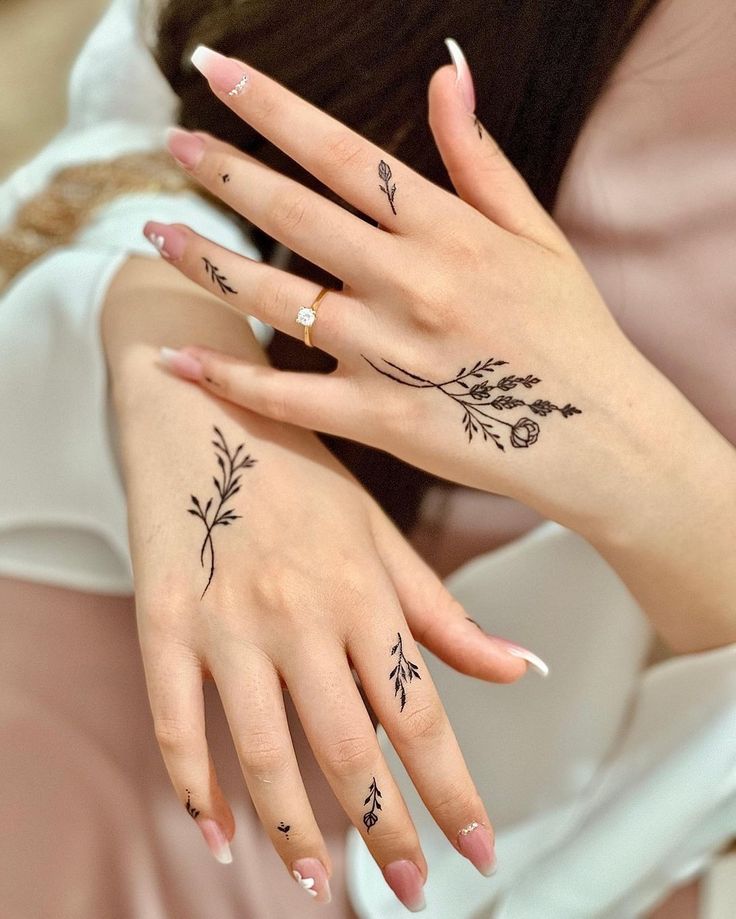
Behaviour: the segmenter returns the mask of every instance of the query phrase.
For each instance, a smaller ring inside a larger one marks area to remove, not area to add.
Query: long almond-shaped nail
[[[150,221],[145,224],[143,232],[146,238],[159,252],[167,260],[175,261],[181,258],[186,246],[186,235],[179,228],[166,224]]]
[[[220,826],[216,821],[209,818],[202,818],[195,821],[198,825],[203,836],[210,850],[217,861],[223,864],[228,864],[232,862],[232,856],[228,840],[224,832]]]
[[[412,912],[418,912],[424,909],[426,905],[423,889],[424,881],[418,867],[412,862],[408,860],[399,860],[391,863],[383,868],[383,874],[387,883],[401,903]]]
[[[506,647],[507,653],[514,657],[525,660],[536,672],[546,678],[549,674],[549,667],[538,655],[526,648],[509,642],[503,641]]]
[[[244,91],[249,82],[249,77],[239,62],[223,55],[204,45],[199,45],[191,55],[191,61],[194,66],[208,81],[212,88],[231,96],[238,96]]]
[[[169,370],[178,376],[192,381],[201,382],[204,377],[203,366],[196,358],[184,352],[166,347],[161,347],[159,355],[161,363]]]
[[[327,871],[321,862],[314,858],[303,858],[294,861],[292,865],[292,875],[301,888],[318,903],[329,903],[331,899],[331,894]]]
[[[473,822],[460,830],[457,837],[459,850],[476,868],[482,874],[488,877],[495,873],[496,867],[496,861],[493,843],[489,832],[483,825],[476,822]]]
[[[195,134],[176,127],[170,127],[166,133],[166,144],[167,148],[177,162],[185,168],[194,169],[200,162],[204,153],[205,143],[203,138]]]
[[[470,114],[475,113],[475,94],[474,85],[471,73],[464,54],[456,41],[452,38],[448,38],[444,41],[449,52],[456,71],[456,84],[465,107]]]

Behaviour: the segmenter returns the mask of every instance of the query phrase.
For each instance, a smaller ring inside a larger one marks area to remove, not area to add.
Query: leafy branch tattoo
[[[384,367],[380,367],[363,355],[368,364],[379,373],[398,383],[415,388],[438,390],[458,404],[463,409],[463,427],[470,443],[475,435],[482,435],[484,441],[492,441],[502,452],[506,448],[496,426],[508,427],[508,442],[515,448],[526,448],[537,442],[540,431],[538,423],[525,415],[514,421],[507,421],[493,414],[523,407],[541,418],[557,411],[564,419],[583,412],[570,403],[560,406],[541,398],[531,402],[508,393],[520,387],[529,390],[542,381],[531,373],[523,377],[509,374],[497,379],[490,375],[498,373],[497,368],[506,365],[507,361],[490,358],[485,361],[478,361],[469,368],[462,367],[453,378],[438,383],[412,373],[387,360],[382,360]]]
[[[378,822],[379,818],[376,812],[382,810],[382,806],[378,799],[382,797],[382,793],[378,788],[375,777],[373,777],[369,789],[369,793],[364,802],[364,806],[368,806],[370,802],[370,807],[368,811],[364,813],[362,819],[368,833],[373,826]]]
[[[403,652],[403,645],[400,633],[397,633],[397,643],[391,648],[391,656],[398,653],[397,664],[389,675],[389,679],[394,679],[394,695],[400,697],[400,711],[403,712],[406,702],[406,692],[405,685],[407,681],[411,682],[414,678],[421,679],[417,665],[409,661],[405,656]]]
[[[231,287],[226,277],[220,273],[218,268],[206,257],[202,257],[206,272],[213,282],[218,285],[220,291],[224,294],[228,293],[237,294],[237,291]]]
[[[397,212],[394,203],[396,188],[396,183],[390,184],[392,179],[392,171],[390,167],[385,161],[381,160],[378,166],[378,173],[379,177],[384,184],[378,187],[386,195],[394,216]]]
[[[185,789],[187,793],[186,810],[194,820],[200,814],[200,810],[195,808],[191,804],[190,791],[189,789]]]
[[[225,505],[239,492],[241,477],[238,473],[255,465],[256,460],[243,452],[245,444],[241,444],[232,453],[222,432],[217,426],[213,426],[216,438],[212,441],[219,469],[218,477],[213,476],[213,480],[219,499],[217,506],[213,508],[215,497],[210,498],[203,509],[197,496],[191,495],[192,507],[188,508],[188,512],[202,521],[206,530],[200,553],[200,565],[206,567],[205,557],[209,553],[209,578],[200,598],[204,597],[212,581],[215,570],[215,552],[212,531],[219,526],[228,526],[241,517]],[[210,519],[210,509],[213,513]]]

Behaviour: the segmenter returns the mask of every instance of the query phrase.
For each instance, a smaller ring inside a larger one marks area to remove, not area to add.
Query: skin
[[[229,59],[209,57],[203,68],[216,96],[248,123],[375,222],[374,226],[206,134],[170,138],[170,150],[204,187],[294,251],[343,280],[344,287],[323,299],[311,339],[338,359],[338,370],[330,376],[284,373],[195,346],[187,347],[187,376],[223,398],[275,419],[351,438],[385,450],[448,479],[512,497],[583,534],[617,570],[672,651],[684,653],[736,642],[736,577],[725,560],[736,555],[736,455],[732,447],[623,335],[571,246],[487,133],[480,137],[450,66],[436,72],[429,89],[429,122],[458,196],[439,189],[374,145],[249,66]],[[509,362],[503,371],[542,378],[541,396],[561,405],[569,401],[583,411],[579,416],[539,418],[539,440],[528,448],[499,451],[479,438],[468,444],[455,404],[440,392],[399,385],[376,372],[363,357],[378,365],[384,358],[429,380],[447,380],[479,358],[496,357]],[[205,255],[220,267],[237,293],[220,295],[231,305],[301,338],[295,307],[310,303],[318,291],[313,284],[219,248],[188,227],[154,225],[172,264],[196,283],[211,288],[200,262]],[[377,165],[388,161],[397,187],[395,216],[378,187]],[[243,93],[232,97],[224,89],[245,71],[249,77]],[[224,187],[216,177],[224,171],[232,177]]]
[[[177,796],[201,812],[196,820],[215,819],[229,841],[235,830],[233,815],[218,782],[205,735],[202,680],[216,682],[248,787],[269,838],[289,869],[300,858],[319,859],[329,875],[329,856],[303,786],[284,715],[282,690],[290,692],[315,755],[339,800],[381,868],[406,859],[418,867],[420,886],[428,871],[411,818],[380,751],[370,715],[350,673],[354,666],[369,702],[397,748],[421,796],[456,849],[459,829],[477,820],[492,837],[492,829],[423,660],[417,641],[463,672],[491,681],[512,682],[525,673],[527,664],[509,652],[509,643],[481,633],[375,504],[311,433],[261,417],[221,400],[196,385],[185,386],[155,362],[160,345],[197,339],[265,368],[265,359],[242,315],[220,309],[216,299],[158,260],[129,258],[110,286],[103,313],[103,331],[127,494],[138,629],[156,736]],[[222,430],[232,448],[241,442],[258,463],[243,472],[240,492],[229,502],[241,519],[214,532],[217,561],[213,582],[200,600],[207,573],[199,564],[203,523],[186,513],[192,492],[204,498],[214,493],[213,424]],[[400,632],[406,657],[418,665],[422,678],[409,684],[403,713],[388,674],[396,662],[389,652]],[[363,802],[374,775],[383,794],[380,821],[366,833]],[[288,840],[276,827],[285,818],[291,827]]]

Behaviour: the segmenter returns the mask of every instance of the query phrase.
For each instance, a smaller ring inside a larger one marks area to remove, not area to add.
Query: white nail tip
[[[456,41],[452,38],[446,38],[444,41],[456,70],[456,80],[458,83],[461,77],[461,72],[463,68],[467,68],[467,63],[464,54]]]
[[[198,45],[190,57],[191,62],[197,70],[201,70],[213,56],[216,56],[216,52],[204,45]]]
[[[154,246],[158,250],[163,253],[165,244],[165,240],[163,236],[157,234],[153,233],[148,234],[148,239]]]
[[[233,860],[229,844],[228,843],[224,843],[219,852],[215,856],[218,862],[225,864],[230,864]]]
[[[304,878],[302,876],[298,871],[294,870],[292,872],[294,879],[299,883],[300,887],[306,891],[310,896],[315,897],[317,896],[317,891],[313,889],[315,884],[315,879],[310,877]]]
[[[523,659],[528,662],[531,667],[539,674],[544,677],[548,676],[549,672],[549,667],[542,659],[532,652],[521,648],[507,648],[508,653],[512,656]]]

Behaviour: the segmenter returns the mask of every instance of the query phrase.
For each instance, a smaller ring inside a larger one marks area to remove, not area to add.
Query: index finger
[[[436,225],[437,209],[443,205],[447,209],[451,196],[360,135],[254,68],[200,45],[191,56],[192,63],[205,76],[216,95],[240,117],[345,200],[378,222],[385,229],[396,232],[410,231],[425,222]]]

